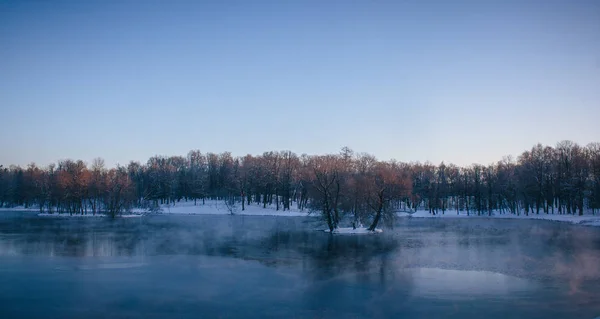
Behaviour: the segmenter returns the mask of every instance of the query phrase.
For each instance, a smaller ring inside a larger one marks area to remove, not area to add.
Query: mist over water
[[[600,314],[600,229],[543,221],[515,220],[399,218],[392,228],[387,228],[382,234],[363,236],[332,236],[316,230],[325,228],[318,220],[308,217],[210,216],[149,216],[129,219],[75,218],[41,218],[32,214],[7,212],[0,216],[0,318],[63,318],[67,317],[156,318],[173,317],[184,318],[213,317],[244,318],[253,317],[320,318],[324,317],[375,318],[401,317],[474,318],[594,318]]]

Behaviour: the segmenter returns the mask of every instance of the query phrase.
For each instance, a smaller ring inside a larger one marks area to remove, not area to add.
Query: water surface
[[[1,212],[0,220],[0,318],[346,318],[593,318],[600,315],[600,232],[597,228],[534,220],[444,219],[401,218],[382,234],[355,236],[331,235],[314,230],[323,226],[313,218],[297,217],[224,216],[151,216],[125,219],[85,218],[43,218],[30,213]]]

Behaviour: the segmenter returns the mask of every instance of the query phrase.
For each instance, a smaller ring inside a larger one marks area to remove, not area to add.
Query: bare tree
[[[312,170],[312,178],[315,191],[315,202],[321,209],[322,214],[327,223],[331,232],[337,228],[340,220],[340,215],[338,205],[341,191],[340,172],[340,166],[341,162],[339,157],[335,155],[325,155],[323,156],[315,156],[310,159],[310,166]]]
[[[367,180],[366,202],[374,214],[373,221],[367,230],[374,231],[385,213],[388,218],[393,218],[395,215],[395,211],[391,205],[393,201],[400,200],[410,193],[411,185],[408,172],[402,172],[397,164],[382,162],[377,162],[370,170],[367,175]]]

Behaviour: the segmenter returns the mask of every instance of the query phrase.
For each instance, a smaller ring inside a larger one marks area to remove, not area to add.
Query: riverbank
[[[224,201],[207,200],[203,205],[201,201],[194,203],[194,201],[183,201],[172,204],[160,205],[160,209],[154,210],[139,208],[135,208],[126,213],[118,216],[127,218],[134,217],[139,217],[150,214],[154,214],[203,215],[226,215],[231,214],[235,215],[256,216],[277,216],[304,217],[309,216],[308,210],[300,210],[294,206],[289,210],[282,211],[282,205],[278,211],[275,205],[268,205],[266,206],[253,204],[249,205],[245,205],[245,209],[241,211],[241,204],[237,203],[234,205],[226,205]],[[446,211],[444,214],[440,213],[433,215],[427,210],[419,210],[415,212],[400,212],[396,215],[400,218],[481,218],[547,220],[561,222],[565,222],[578,225],[595,226],[600,227],[600,214],[594,215],[590,212],[583,215],[548,214],[544,213],[526,215],[523,213],[516,215],[508,213],[501,214],[500,212],[494,211],[490,217],[487,212],[479,216],[471,212],[468,216],[465,211],[461,211],[457,215],[456,211]],[[39,216],[50,217],[108,217],[108,215],[102,214],[93,215],[90,213],[83,215],[70,215],[66,213],[60,214],[39,213],[39,209],[35,208],[13,207],[15,208],[0,208],[0,211],[9,211],[38,213]]]
[[[83,215],[79,214],[75,214],[61,213],[63,214],[55,213],[51,214],[47,213],[39,213],[36,215],[41,217],[60,218],[98,218],[113,217],[113,216],[105,214],[85,214]],[[120,214],[122,215],[117,215],[114,217],[121,218],[136,218],[143,217],[143,214]]]
[[[479,216],[475,213],[471,212],[468,216],[465,211],[461,211],[457,215],[456,211],[446,211],[444,214],[440,213],[433,215],[427,210],[420,210],[413,213],[402,212],[397,215],[401,217],[422,218],[477,218],[512,219],[546,220],[560,222],[565,222],[579,225],[596,226],[600,227],[600,215],[585,214],[581,216],[577,215],[557,214],[549,214],[543,213],[526,215],[522,213],[518,215],[507,213],[502,214],[496,211],[492,212],[491,216],[486,212]]]
[[[240,202],[233,205],[227,205],[224,201],[206,200],[203,205],[202,201],[183,201],[170,204],[161,205],[159,210],[154,213],[163,214],[203,215],[224,215],[229,214],[238,215],[261,216],[309,216],[308,210],[300,210],[296,207],[293,207],[289,210],[283,210],[283,204],[278,211],[275,205],[268,205],[266,206],[253,204],[249,205],[245,205],[243,211]],[[131,212],[142,213],[152,213],[149,209],[135,209]]]

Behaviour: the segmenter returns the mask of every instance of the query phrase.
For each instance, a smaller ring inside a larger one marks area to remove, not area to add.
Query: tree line
[[[247,205],[271,206],[278,210],[300,209],[320,212],[331,230],[337,228],[343,218],[349,218],[355,223],[368,222],[372,230],[383,220],[391,220],[397,211],[412,211],[425,208],[432,214],[444,214],[450,211],[481,215],[494,212],[516,214],[583,214],[587,211],[594,213],[600,206],[600,143],[592,143],[584,147],[570,141],[561,141],[554,147],[537,144],[514,159],[506,157],[496,163],[485,166],[478,164],[461,167],[453,164],[411,163],[378,160],[370,154],[356,153],[345,147],[339,153],[323,155],[298,155],[290,151],[266,152],[258,156],[233,157],[228,151],[220,154],[191,151],[185,156],[153,156],[144,164],[133,161],[126,166],[106,168],[103,159],[94,159],[90,166],[80,160],[63,160],[45,167],[39,167],[32,163],[25,167],[12,165],[8,167],[0,166],[0,207],[38,207],[42,213],[96,214],[100,212],[116,215],[135,207],[154,208],[183,200],[222,200],[231,205],[240,205],[243,211]]]

